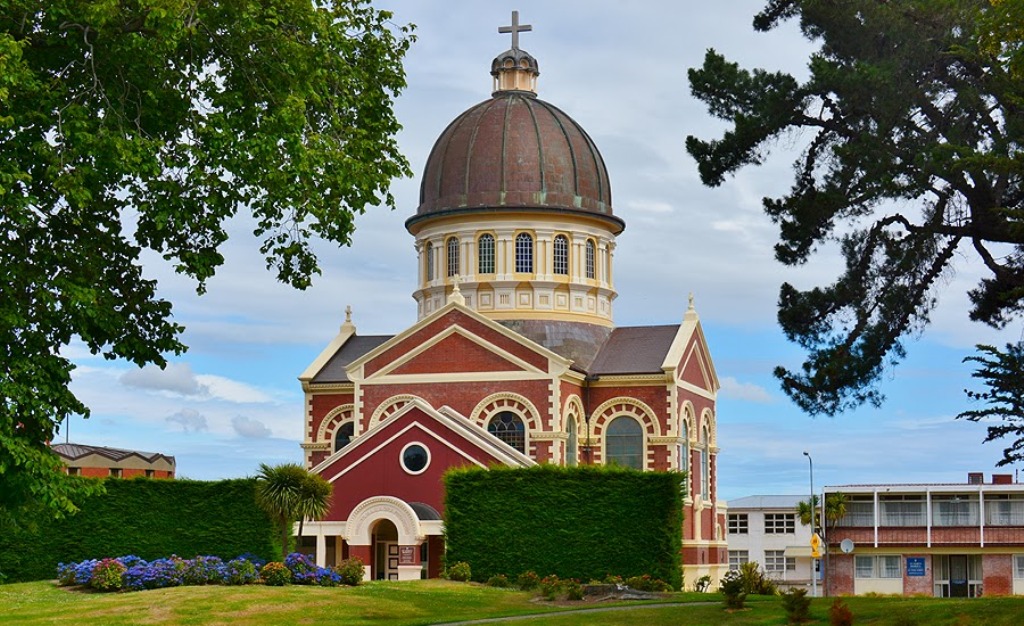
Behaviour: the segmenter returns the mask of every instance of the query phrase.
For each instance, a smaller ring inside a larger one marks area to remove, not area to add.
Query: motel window
[[[147,478],[151,478],[155,477],[155,471],[152,469],[146,469],[145,471],[145,475]]]
[[[452,277],[459,274],[459,239],[452,237],[447,240],[447,276]]]
[[[1014,556],[1014,561],[1015,565],[1014,572],[1014,578],[1020,579],[1024,579],[1024,554],[1019,554]]]
[[[796,568],[795,557],[785,557],[785,550],[765,550],[765,570],[772,572],[794,571]]]
[[[880,501],[880,525],[885,526],[900,526],[905,527],[926,525],[925,504],[921,496],[897,496],[881,496]]]
[[[739,570],[741,565],[749,562],[749,552],[746,550],[731,550],[728,552],[729,562],[729,570]]]
[[[618,465],[638,469],[643,469],[643,434],[641,424],[631,417],[621,416],[612,420],[608,426],[606,436],[606,463],[610,465]]]
[[[68,475],[76,476],[80,476],[81,474],[81,468],[79,467],[68,467],[67,470]]]
[[[109,471],[109,476],[112,477],[122,477],[122,469],[120,468],[110,468]]]
[[[533,267],[533,239],[529,234],[521,233],[516,236],[515,243],[516,256],[515,271],[519,273],[531,273],[534,271]]]
[[[855,556],[855,578],[901,578],[902,574],[900,562],[901,558],[897,555],[880,555],[876,556]]]
[[[932,505],[933,525],[938,526],[976,526],[979,522],[979,500],[968,495],[953,495],[951,496],[934,496]]]
[[[585,257],[586,273],[586,278],[591,279],[595,279],[595,244],[593,240],[588,239],[586,243]]]
[[[764,515],[764,530],[765,534],[795,534],[795,513],[769,513]]]
[[[350,443],[354,434],[354,421],[349,421],[339,426],[335,435],[334,452],[338,452]]]
[[[852,496],[846,505],[846,515],[843,517],[840,525],[844,526],[859,527],[870,527],[874,525],[874,506],[873,502],[870,498],[862,499]]]
[[[507,444],[520,452],[525,454],[526,449],[525,444],[525,427],[521,418],[514,413],[507,411],[499,413],[492,418],[488,425],[488,431]]]
[[[495,273],[495,241],[493,235],[489,234],[480,235],[478,242],[478,273],[483,274],[491,274]]]
[[[554,238],[553,247],[553,273],[559,275],[567,275],[569,272],[569,248],[567,236],[559,235]]]
[[[738,514],[728,514],[728,534],[748,534],[749,530],[748,517],[747,513]]]

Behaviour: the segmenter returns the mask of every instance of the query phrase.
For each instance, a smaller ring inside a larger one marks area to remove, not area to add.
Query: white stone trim
[[[346,524],[345,537],[349,545],[372,546],[372,527],[382,519],[389,519],[398,530],[398,544],[403,545],[413,545],[421,543],[424,537],[419,528],[419,521],[413,509],[403,500],[390,496],[377,496],[366,499],[353,509]]]
[[[405,445],[401,450],[399,454],[399,463],[402,468],[407,474],[415,476],[423,473],[429,468],[432,458],[431,450],[427,445],[419,441],[412,441]],[[426,452],[427,458],[426,462],[421,470],[414,471],[407,467],[404,458],[405,453],[411,446],[419,446]]]

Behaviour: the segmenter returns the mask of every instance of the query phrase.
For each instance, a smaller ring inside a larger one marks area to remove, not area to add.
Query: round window
[[[419,443],[410,443],[403,448],[401,455],[401,462],[404,470],[411,474],[421,474],[427,467],[430,460],[429,452],[425,446]]]

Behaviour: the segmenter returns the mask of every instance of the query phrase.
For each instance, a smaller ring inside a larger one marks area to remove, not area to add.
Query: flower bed
[[[319,567],[308,556],[298,553],[287,555],[285,562],[265,563],[260,559],[244,555],[226,562],[215,556],[198,556],[192,559],[183,559],[177,556],[146,561],[134,555],[59,564],[57,570],[58,584],[62,586],[88,586],[103,591],[136,591],[178,586],[220,584],[224,585],[265,584],[297,584],[331,586],[358,584],[362,578],[348,575],[354,568],[362,572],[362,562],[352,558],[337,567]]]

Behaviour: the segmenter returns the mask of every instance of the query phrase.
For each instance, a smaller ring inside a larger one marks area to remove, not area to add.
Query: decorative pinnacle
[[[532,25],[519,25],[519,12],[515,9],[512,13],[512,22],[511,26],[502,26],[498,28],[499,34],[511,33],[512,37],[512,43],[511,48],[515,50],[519,50],[519,33],[532,31]]]
[[[466,302],[465,297],[462,295],[459,286],[460,278],[457,274],[451,277],[451,281],[453,285],[453,289],[451,293],[448,297],[448,302],[451,303],[453,302],[460,305],[465,306]]]
[[[344,323],[340,326],[340,332],[344,332],[348,331],[355,332],[355,327],[352,321],[352,309],[350,305],[347,305],[345,309],[345,319]]]

